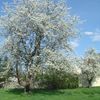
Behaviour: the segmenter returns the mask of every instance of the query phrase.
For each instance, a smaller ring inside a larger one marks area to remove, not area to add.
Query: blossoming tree
[[[0,16],[0,30],[1,34],[3,34],[7,40],[5,48],[9,51],[9,57],[10,55],[13,59],[13,61],[12,61],[14,65],[13,68],[16,73],[16,75],[18,79],[19,84],[22,84],[21,80],[21,76],[22,76],[25,75],[26,79],[24,87],[26,88],[26,91],[30,91],[31,84],[32,82],[30,81],[34,80],[34,73],[32,72],[34,68],[35,67],[39,67],[38,69],[42,67],[46,67],[47,66],[46,62],[51,63],[55,66],[56,63],[57,67],[58,65],[57,60],[54,65],[52,60],[51,62],[51,59],[58,60],[53,54],[56,55],[62,52],[63,53],[67,52],[71,50],[69,41],[70,41],[71,38],[75,38],[77,34],[77,30],[76,27],[78,20],[79,19],[75,16],[71,16],[69,12],[69,10],[64,0],[57,0],[59,1],[51,0],[14,0],[14,2],[9,4],[6,4],[4,8],[4,14]],[[52,57],[49,59],[47,55],[47,53],[48,53],[52,54]]]

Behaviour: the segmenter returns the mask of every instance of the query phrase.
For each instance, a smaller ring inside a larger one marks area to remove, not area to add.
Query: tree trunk
[[[88,87],[89,89],[92,85],[92,80],[94,79],[90,79],[89,81],[88,79]]]
[[[30,74],[30,72],[26,78],[26,83],[24,88],[26,93],[30,93],[32,89],[32,76]]]
[[[31,91],[30,82],[28,81],[26,81],[26,84],[24,88],[26,89],[24,89],[26,93],[30,93]]]
[[[31,68],[32,62],[32,57],[37,56],[41,55],[40,54],[40,49],[41,41],[43,37],[43,35],[39,34],[40,35],[37,34],[35,42],[35,47],[32,53],[31,54],[30,58],[29,56],[30,59],[28,63],[27,64],[28,68],[27,66],[28,70],[28,75],[26,79],[25,91],[26,93],[30,93],[31,91],[31,86],[33,83],[32,82],[32,78],[33,76],[31,74],[29,69]],[[39,65],[39,58],[37,58],[36,65],[36,66]]]
[[[16,69],[16,74],[17,80],[19,85],[21,85],[20,77],[19,73],[18,64],[18,60],[16,63],[16,67],[15,65]]]

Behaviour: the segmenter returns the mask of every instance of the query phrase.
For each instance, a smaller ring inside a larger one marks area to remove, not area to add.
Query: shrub
[[[5,80],[4,76],[3,78],[0,78],[0,82],[4,82]]]
[[[67,73],[67,72],[63,70],[65,69],[58,69],[60,70],[53,68],[50,68],[46,69],[46,71],[43,75],[42,85],[46,88],[51,89],[58,89],[73,88],[77,88],[78,86],[78,76],[74,74]]]
[[[76,74],[72,74],[68,73],[66,76],[67,80],[66,81],[66,88],[71,88],[69,89],[74,88],[78,88],[79,84],[79,82],[78,75]]]

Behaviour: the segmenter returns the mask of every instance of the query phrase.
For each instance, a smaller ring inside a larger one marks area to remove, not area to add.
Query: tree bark
[[[92,85],[92,81],[93,79],[92,78],[88,80],[88,87],[89,89]]]
[[[27,79],[24,89],[26,93],[30,93],[31,92],[31,88],[30,81],[31,80]]]
[[[17,80],[19,85],[21,85],[20,77],[19,73],[18,64],[18,60],[16,63],[15,69],[16,67],[16,74]]]

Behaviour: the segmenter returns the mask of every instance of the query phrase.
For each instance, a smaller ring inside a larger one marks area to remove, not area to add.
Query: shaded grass
[[[32,90],[33,91],[29,94],[27,95],[35,95],[39,94],[42,95],[40,94],[47,95],[57,95],[65,93],[63,92],[65,91],[58,90],[54,90],[40,89],[36,89]],[[24,89],[11,89],[6,91],[6,92],[13,94],[20,95],[24,94]]]
[[[97,87],[93,88],[89,88],[91,89],[86,88],[70,89],[54,90],[44,90],[40,89],[36,90],[33,90],[31,94],[27,95],[28,94],[25,94],[23,89],[15,89],[5,90],[1,89],[0,92],[0,100],[100,100],[100,87]]]

